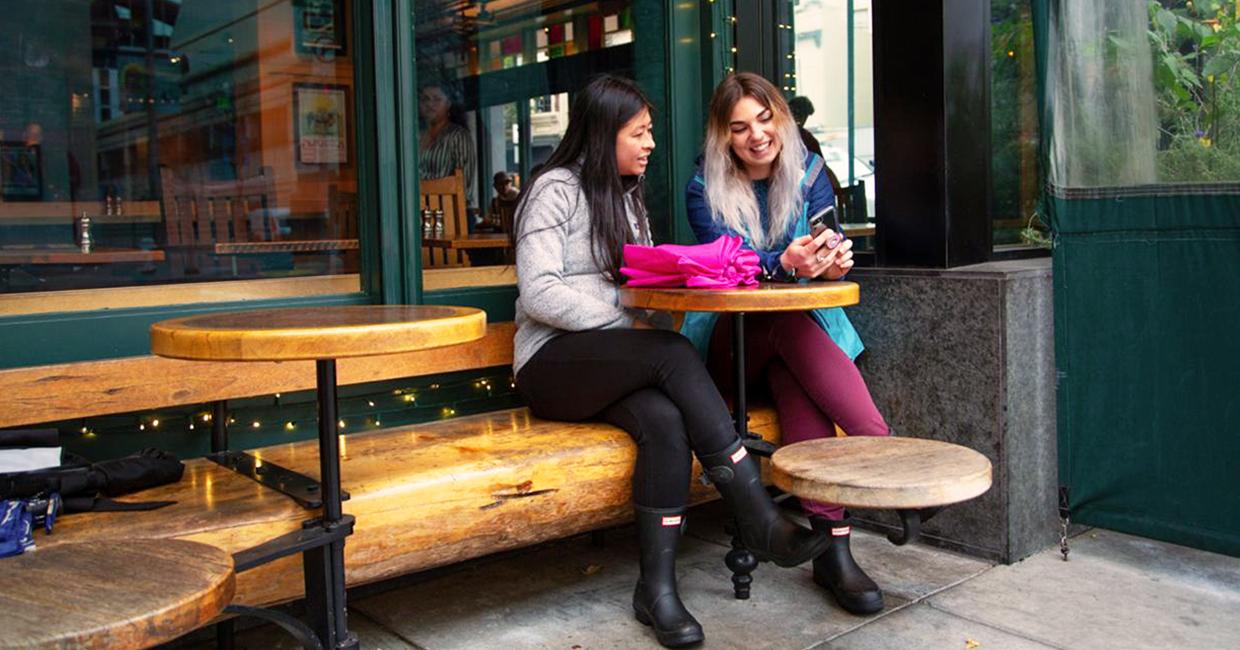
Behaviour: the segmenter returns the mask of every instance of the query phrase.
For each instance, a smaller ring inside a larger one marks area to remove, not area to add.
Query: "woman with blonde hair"
[[[758,254],[767,281],[837,280],[853,267],[852,242],[828,227],[815,237],[810,234],[809,217],[834,206],[834,194],[821,156],[806,152],[787,102],[771,82],[749,72],[730,75],[716,88],[710,103],[704,151],[700,167],[686,190],[689,221],[699,241],[706,244],[725,234],[739,235]],[[849,435],[885,436],[890,433],[853,361],[864,347],[842,309],[748,315],[745,334],[747,383],[764,375],[777,409],[785,443],[834,435],[836,423]],[[814,581],[832,593],[841,606],[855,614],[871,614],[883,609],[882,592],[855,562],[849,547],[850,523],[842,506],[801,499],[801,506],[815,530],[830,532],[831,546],[814,560]],[[683,331],[702,349],[708,348],[712,375],[723,384],[731,377],[730,324],[702,313],[687,318]]]

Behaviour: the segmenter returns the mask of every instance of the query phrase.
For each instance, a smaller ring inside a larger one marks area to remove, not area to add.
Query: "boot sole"
[[[635,607],[633,611],[636,619],[640,623],[652,628],[659,643],[664,646],[674,648],[687,647],[701,644],[704,640],[704,634],[700,631],[677,634],[671,634],[663,632],[653,625],[652,619],[643,611]]]
[[[840,607],[852,614],[862,616],[875,614],[880,612],[886,607],[881,592],[876,592],[875,597],[865,598],[854,598],[841,594],[831,583],[815,576],[814,582],[832,595]]]

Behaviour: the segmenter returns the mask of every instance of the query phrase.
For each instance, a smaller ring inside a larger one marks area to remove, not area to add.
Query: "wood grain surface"
[[[178,637],[210,622],[232,601],[235,585],[232,555],[216,547],[190,541],[161,539],[117,539],[105,541],[82,541],[43,547],[3,561],[0,572],[0,648],[65,648],[118,649],[147,648]]]
[[[621,289],[621,304],[627,307],[670,311],[749,312],[789,311],[853,305],[859,303],[859,288],[856,283],[844,281],[824,282],[815,281],[802,284],[784,283],[762,283],[756,287],[721,290],[682,288],[635,288],[625,287]]]
[[[846,506],[885,509],[933,507],[967,500],[985,493],[991,485],[992,468],[990,461],[979,452],[959,445],[933,440],[893,437],[847,437],[819,439],[799,442],[780,449],[772,456],[774,485],[797,496]]]
[[[514,409],[342,437],[341,449],[342,486],[353,497],[343,504],[345,512],[357,516],[355,532],[345,542],[346,577],[349,587],[631,521],[631,478],[636,448],[626,433],[607,424],[552,422],[533,417],[527,409]],[[290,499],[206,460],[189,460],[183,481],[125,496],[125,500],[176,500],[173,506],[148,512],[74,514],[60,519],[54,536],[37,535],[40,547],[85,539],[122,540],[138,529],[146,536],[191,539],[237,552],[293,530],[319,512],[300,508]],[[291,556],[237,575],[236,603],[264,605],[300,598],[303,593],[301,558]],[[255,450],[264,459],[315,477],[319,475],[317,442],[311,440]],[[773,408],[751,409],[751,429],[777,442],[778,434]],[[695,504],[718,497],[714,489],[693,481],[690,498]]]
[[[476,308],[442,306],[370,305],[278,309],[215,313],[161,321],[151,326],[151,349],[155,355],[186,360],[227,361],[274,361],[342,358],[414,351],[473,341],[485,335],[486,313]]]
[[[157,408],[197,404],[315,388],[315,369],[312,361],[266,362],[203,362],[146,356],[0,370],[0,428]],[[343,385],[429,375],[470,369],[512,365],[515,325],[511,322],[488,324],[486,336],[481,340],[440,348],[388,355],[342,359],[337,363],[337,384]]]

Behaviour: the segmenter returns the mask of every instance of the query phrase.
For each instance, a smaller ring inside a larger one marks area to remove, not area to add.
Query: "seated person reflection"
[[[520,192],[515,186],[513,179],[506,171],[500,171],[493,176],[493,187],[496,193],[490,204],[488,215],[488,221],[500,232],[511,232],[512,217]]]

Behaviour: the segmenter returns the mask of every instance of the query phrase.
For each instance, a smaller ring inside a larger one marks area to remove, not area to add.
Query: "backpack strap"
[[[803,191],[808,188],[813,186],[819,176],[822,172],[825,166],[824,160],[816,154],[811,152],[807,152],[809,164],[807,166],[805,173],[802,178],[800,186]]]

